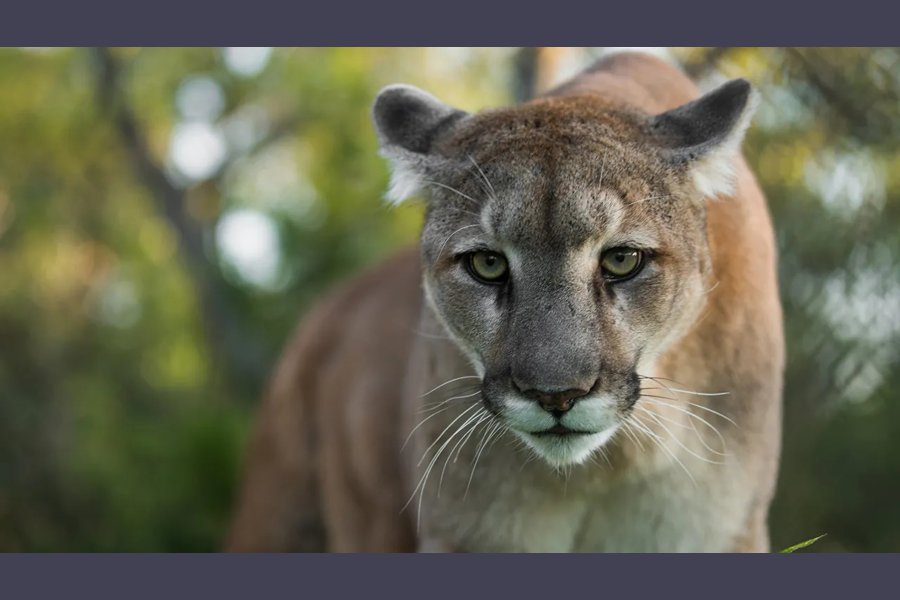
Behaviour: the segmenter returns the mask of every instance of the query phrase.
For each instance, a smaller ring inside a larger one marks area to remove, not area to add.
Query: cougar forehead
[[[695,219],[703,213],[678,201],[684,189],[683,175],[660,158],[658,149],[643,141],[647,134],[645,120],[627,109],[582,98],[551,98],[537,100],[519,107],[490,111],[472,117],[442,143],[437,152],[456,158],[435,171],[432,177],[443,185],[430,190],[442,199],[431,204],[428,218],[441,226],[465,220],[468,212],[479,212],[479,225],[490,237],[512,249],[532,249],[545,255],[603,243],[627,225],[628,241],[645,247],[665,242],[667,226],[670,230],[682,219]]]

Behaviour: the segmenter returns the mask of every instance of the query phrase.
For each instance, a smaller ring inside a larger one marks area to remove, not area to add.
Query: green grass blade
[[[813,538],[796,544],[782,550],[778,553],[792,553],[796,551],[807,547],[813,544],[827,535],[828,534],[823,534]]]

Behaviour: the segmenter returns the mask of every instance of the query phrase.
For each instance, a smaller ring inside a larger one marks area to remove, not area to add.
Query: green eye
[[[484,283],[493,284],[503,283],[506,279],[508,274],[508,264],[504,256],[501,254],[489,251],[479,251],[468,254],[467,259],[467,266],[470,273],[474,278]]]
[[[603,255],[601,261],[601,266],[604,277],[610,280],[624,280],[638,273],[643,264],[643,254],[640,250],[624,247],[618,247],[606,251]]]

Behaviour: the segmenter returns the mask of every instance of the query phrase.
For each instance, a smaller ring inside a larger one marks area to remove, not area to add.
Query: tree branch
[[[524,102],[532,98],[535,92],[537,80],[538,60],[539,49],[534,47],[522,47],[516,53],[513,60],[513,74],[512,91],[514,99],[518,103]]]
[[[96,63],[96,91],[100,105],[108,114],[112,125],[123,147],[136,179],[149,191],[159,211],[176,233],[180,254],[193,282],[200,306],[208,343],[214,355],[225,364],[227,373],[239,375],[242,383],[256,385],[267,370],[267,360],[261,344],[250,332],[230,302],[226,284],[221,277],[217,265],[211,263],[206,251],[203,228],[187,214],[185,192],[172,182],[152,154],[134,113],[123,92],[121,78],[121,66],[108,48],[95,48],[92,53]],[[292,118],[276,130],[278,137],[285,134],[295,122]],[[274,139],[270,134],[266,139]]]

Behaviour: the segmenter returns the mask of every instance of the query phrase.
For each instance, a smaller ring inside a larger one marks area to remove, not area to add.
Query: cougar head
[[[519,106],[470,114],[449,106],[416,87],[397,85],[382,89],[373,106],[374,120],[383,155],[392,162],[393,174],[389,197],[395,203],[427,190],[427,215],[420,242],[428,305],[480,375],[483,405],[549,463],[558,466],[582,462],[611,438],[640,398],[640,374],[693,324],[703,307],[711,260],[706,235],[706,199],[731,191],[735,159],[755,102],[749,83],[736,79],[690,103],[661,114],[649,114],[593,96],[541,98]]]

